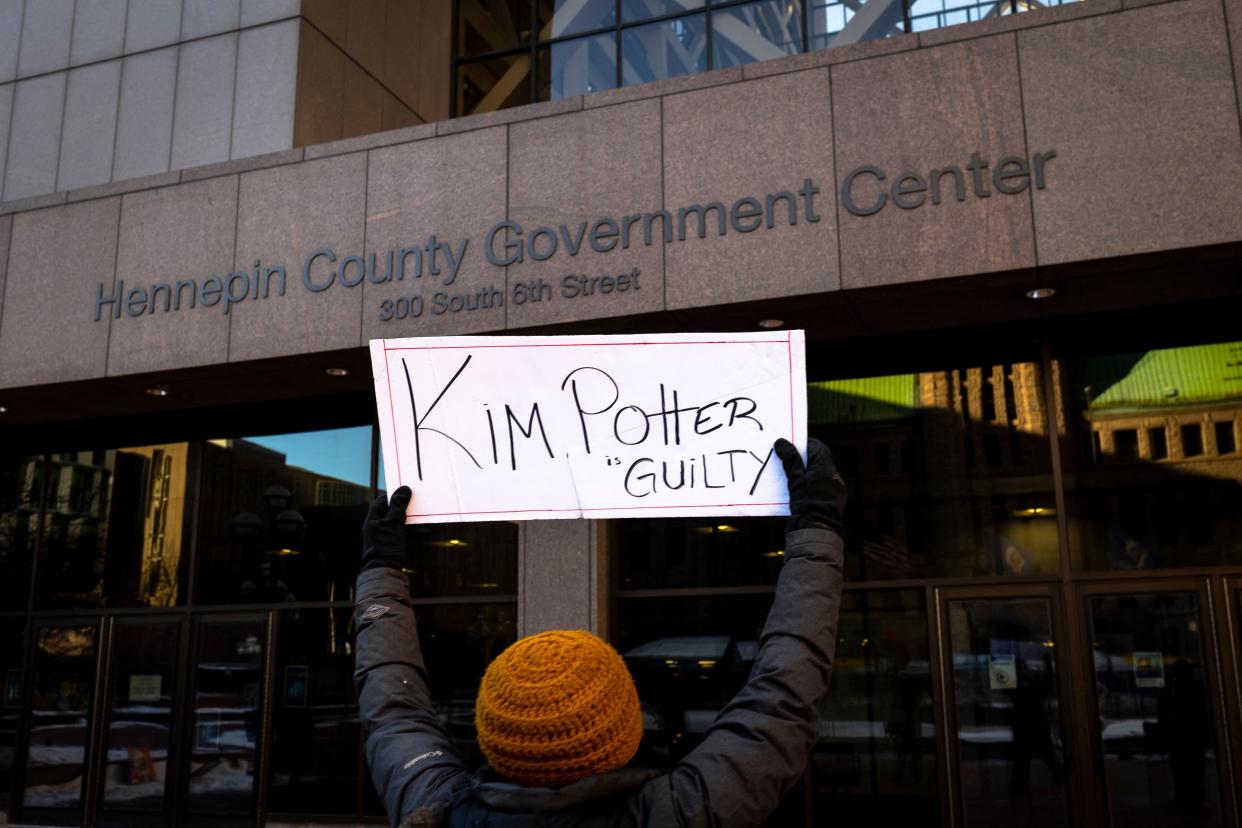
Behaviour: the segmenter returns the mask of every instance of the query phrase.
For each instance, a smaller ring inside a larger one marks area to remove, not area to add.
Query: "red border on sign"
[[[384,344],[386,381],[390,405],[390,423],[394,439],[396,434],[395,413],[387,352],[410,350],[435,350],[519,348],[574,347],[583,348],[662,345],[785,344],[788,356],[791,423],[791,441],[796,445],[794,402],[794,389],[792,367],[792,331],[784,339],[742,340],[660,341],[607,342],[589,343],[533,343],[478,345],[450,345],[389,347],[386,339]],[[788,500],[780,502],[757,503],[669,504],[658,506],[595,507],[590,508],[576,507],[533,509],[487,510],[463,512],[417,513],[406,518],[439,517],[470,515],[530,513],[618,511],[641,509],[682,509],[715,508],[738,506],[788,506]],[[402,479],[399,445],[395,447],[399,481]]]

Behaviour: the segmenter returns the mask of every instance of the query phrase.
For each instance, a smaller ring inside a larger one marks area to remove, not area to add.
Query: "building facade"
[[[718,0],[0,0],[0,797],[12,825],[241,825],[382,820],[364,765],[353,686],[352,593],[366,503],[384,484],[366,345],[373,337],[806,329],[810,432],[830,445],[848,483],[846,579],[835,673],[810,766],[769,824],[1118,825],[1238,825],[1242,772],[1242,324],[1242,4],[1237,0],[932,1]],[[637,762],[668,767],[693,746],[748,674],[784,552],[781,519],[651,519],[410,526],[410,578],[437,711],[474,761],[472,699],[487,661],[519,636],[555,627],[590,628],[620,649],[640,689],[646,733]]]

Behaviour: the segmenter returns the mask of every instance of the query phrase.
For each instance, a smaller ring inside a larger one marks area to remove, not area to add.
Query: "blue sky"
[[[371,426],[361,426],[350,428],[244,438],[249,441],[285,454],[287,464],[305,468],[321,474],[365,486],[369,486],[370,470]]]

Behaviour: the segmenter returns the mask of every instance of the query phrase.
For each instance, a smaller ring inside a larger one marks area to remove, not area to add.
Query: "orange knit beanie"
[[[495,771],[510,780],[529,786],[556,787],[589,775],[611,771],[624,765],[635,755],[643,734],[642,716],[635,685],[620,655],[609,645],[588,632],[563,630],[540,633],[515,642],[491,662],[483,678],[477,698],[475,719],[480,749]]]

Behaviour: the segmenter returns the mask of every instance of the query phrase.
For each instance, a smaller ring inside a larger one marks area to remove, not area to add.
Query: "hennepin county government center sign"
[[[666,244],[684,241],[692,234],[704,240],[712,228],[717,236],[752,233],[781,224],[816,223],[822,219],[814,202],[821,189],[808,177],[799,189],[738,198],[727,207],[720,201],[656,211],[537,228],[530,232],[513,220],[499,221],[486,232],[482,244],[483,256],[496,268],[550,260],[561,252],[574,258],[586,247],[599,255],[639,244],[650,247],[658,237]],[[993,194],[1016,195],[1031,187],[1045,189],[1047,163],[1056,156],[1055,150],[1035,154],[1030,161],[1017,156],[1005,156],[994,166],[974,152],[964,167],[953,164],[930,170],[926,176],[910,170],[893,176],[873,165],[858,166],[842,178],[839,201],[846,212],[859,217],[875,215],[891,204],[908,211],[950,198],[962,203],[967,197],[986,198]],[[99,282],[94,301],[94,322],[109,314],[116,319],[191,309],[221,307],[226,315],[238,303],[286,295],[287,267],[255,260],[252,270],[128,287],[119,277],[110,288]],[[340,255],[330,247],[315,247],[301,262],[301,282],[306,291],[319,294],[332,288],[426,279],[448,289],[454,284],[470,246],[470,239],[442,240],[432,234],[420,245],[390,248],[384,253]],[[506,291],[491,284],[468,292],[433,291],[429,298],[419,291],[407,297],[382,299],[378,312],[381,321],[499,307],[507,300],[514,305],[536,302],[641,290],[643,273],[636,267],[630,271],[597,276],[576,273],[565,275],[556,287],[545,279],[513,282]]]

